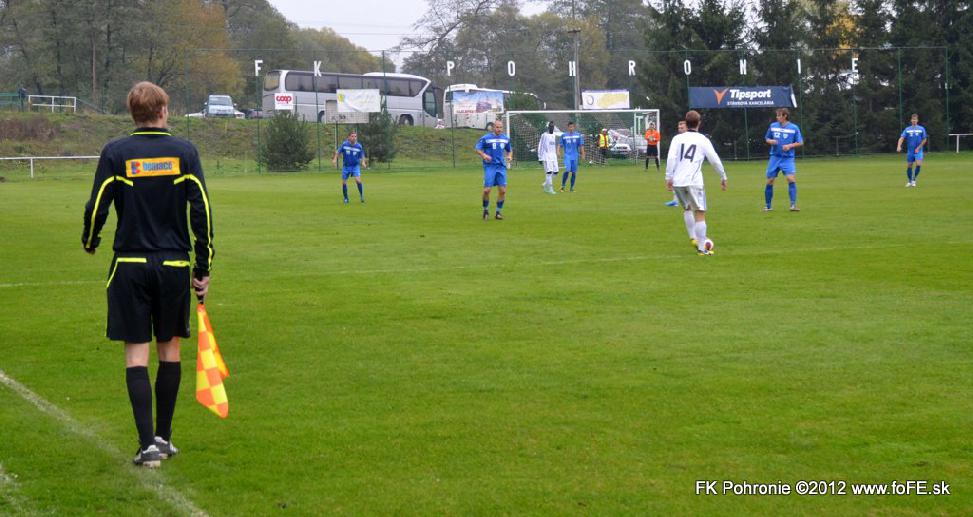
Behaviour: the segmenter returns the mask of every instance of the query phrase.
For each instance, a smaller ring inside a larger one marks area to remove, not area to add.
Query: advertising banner
[[[691,108],[766,108],[783,107],[794,108],[797,104],[796,99],[790,86],[746,86],[736,87],[721,86],[717,87],[689,87],[689,103]]]
[[[582,99],[582,109],[587,110],[628,109],[630,109],[629,90],[584,90],[581,95]]]
[[[502,91],[471,91],[469,92],[457,91],[452,92],[453,114],[473,114],[491,112],[496,113],[500,113],[504,111],[504,100]]]
[[[294,95],[290,93],[276,93],[274,96],[274,109],[277,111],[293,111],[296,107]]]
[[[337,111],[340,113],[376,113],[381,111],[381,97],[379,89],[336,89],[337,99]]]

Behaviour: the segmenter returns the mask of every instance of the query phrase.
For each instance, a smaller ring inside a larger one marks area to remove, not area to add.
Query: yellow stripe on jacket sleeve
[[[211,212],[207,194],[200,180],[192,174],[188,174],[174,180],[174,184],[187,179],[195,182],[199,189],[204,202],[207,224],[207,244],[208,254],[207,267],[211,269],[212,265],[213,250],[212,241],[213,238],[211,224]]]
[[[95,220],[97,216],[100,203],[103,194],[108,185],[115,180],[114,176],[106,179],[102,184],[95,199],[95,203],[94,203],[90,222],[89,235],[86,241],[86,247],[90,248],[92,244],[95,232]]]

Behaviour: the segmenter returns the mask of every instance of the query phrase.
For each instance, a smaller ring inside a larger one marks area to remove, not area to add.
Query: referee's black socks
[[[181,362],[159,361],[155,385],[156,407],[156,436],[170,442],[172,421],[181,379]]]
[[[154,443],[152,415],[152,390],[148,373],[148,368],[144,366],[126,367],[126,379],[129,396],[132,405],[133,413],[139,437],[140,446],[143,450]]]

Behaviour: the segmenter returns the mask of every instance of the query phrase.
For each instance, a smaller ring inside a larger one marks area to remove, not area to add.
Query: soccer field
[[[110,216],[100,251],[92,258],[81,250],[82,209],[91,189],[90,178],[0,183],[0,504],[0,513],[176,515],[197,510],[213,515],[292,514],[892,514],[973,514],[973,234],[973,155],[929,154],[917,187],[906,189],[903,156],[798,161],[800,213],[788,213],[785,180],[777,184],[774,213],[762,213],[765,162],[728,163],[729,191],[720,192],[716,174],[707,166],[709,232],[718,254],[701,258],[690,248],[679,210],[668,207],[661,173],[632,166],[582,167],[575,194],[545,195],[539,169],[512,170],[504,221],[480,220],[480,169],[363,174],[367,204],[342,205],[337,173],[210,176],[217,258],[207,308],[232,375],[226,380],[231,415],[223,422],[194,401],[195,338],[183,346],[183,380],[172,439],[183,452],[154,473],[129,465],[137,443],[125,386],[123,349],[105,339],[105,288],[115,217]],[[847,482],[846,495],[696,496],[697,480],[795,484],[802,480]],[[853,496],[851,483],[948,482],[951,496]]]

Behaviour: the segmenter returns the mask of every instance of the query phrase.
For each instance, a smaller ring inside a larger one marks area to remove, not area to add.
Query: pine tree
[[[307,122],[299,118],[295,114],[288,112],[280,112],[268,122],[265,137],[258,152],[257,161],[271,171],[296,171],[305,169],[314,157],[314,152],[310,149]]]
[[[368,123],[364,125],[359,134],[360,139],[370,161],[379,162],[389,162],[393,160],[397,152],[395,137],[398,129],[391,116],[383,105],[383,111],[376,113],[370,113]]]

